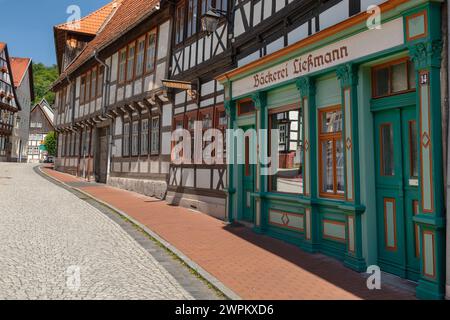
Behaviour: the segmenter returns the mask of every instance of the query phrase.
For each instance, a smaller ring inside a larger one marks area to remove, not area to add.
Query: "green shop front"
[[[225,85],[226,109],[229,119],[229,129],[267,129],[270,135],[275,128],[278,133],[278,169],[274,175],[261,174],[271,164],[251,164],[256,152],[264,152],[270,149],[270,143],[263,143],[246,134],[243,143],[235,144],[235,154],[243,155],[244,162],[229,161],[227,214],[229,221],[241,221],[253,226],[254,230],[295,244],[312,253],[320,252],[341,260],[346,266],[359,272],[366,272],[368,266],[375,265],[384,271],[417,282],[417,296],[421,298],[442,299],[444,295],[445,240],[442,147],[440,75],[442,42],[441,37],[441,3],[425,1],[390,1],[382,7],[382,25],[371,29],[366,26],[367,15],[359,15],[255,62],[224,74],[218,79]]]

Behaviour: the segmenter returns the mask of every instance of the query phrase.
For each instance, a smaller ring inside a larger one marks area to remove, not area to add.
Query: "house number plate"
[[[427,72],[420,74],[420,84],[423,85],[427,85],[429,82],[429,73]]]

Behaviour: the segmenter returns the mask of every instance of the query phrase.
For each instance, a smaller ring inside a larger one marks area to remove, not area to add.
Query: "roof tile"
[[[11,63],[12,74],[13,74],[14,85],[16,88],[19,87],[28,68],[31,61],[31,59],[29,58],[25,58],[11,57],[10,61]]]
[[[98,31],[122,0],[115,0],[79,20],[74,21],[65,23],[55,26],[56,29],[71,31],[89,34],[95,35]]]
[[[72,63],[66,69],[59,77],[55,84],[59,83],[63,79],[75,71],[86,62],[93,57],[95,51],[99,51],[111,43],[155,11],[160,2],[159,0],[123,0],[118,3],[116,11],[99,31],[94,39],[88,43],[84,49]]]

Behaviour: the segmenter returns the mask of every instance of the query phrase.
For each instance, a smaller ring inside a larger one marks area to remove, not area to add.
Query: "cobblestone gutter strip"
[[[188,257],[182,252],[144,225],[121,210],[105,202],[78,188],[69,185],[53,177],[42,170],[43,166],[34,167],[38,173],[60,185],[61,185],[70,190],[75,190],[110,209],[118,214],[140,229],[153,239],[153,240],[159,244],[196,273],[200,277],[212,287],[220,292],[227,298],[233,300],[242,300],[242,298],[221,282],[215,277],[205,270],[203,268]]]

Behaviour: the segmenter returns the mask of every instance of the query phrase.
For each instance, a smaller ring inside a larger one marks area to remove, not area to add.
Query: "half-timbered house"
[[[218,75],[233,67],[231,29],[230,23],[232,16],[231,12],[233,3],[227,0],[212,0],[207,1],[193,0],[176,1],[175,8],[170,67],[170,79],[176,84],[168,83],[169,95],[173,104],[173,114],[172,129],[184,128],[193,133],[196,120],[201,122],[203,132],[209,129],[214,128],[224,131],[226,127],[226,116],[223,103],[224,99],[223,86],[215,80]],[[202,161],[194,161],[194,145],[191,154],[192,162],[179,164],[171,163],[168,184],[167,201],[172,204],[180,205],[201,211],[223,219],[226,211],[225,191],[226,183],[226,165],[220,161],[209,165]],[[212,8],[223,11],[218,23],[217,29],[212,32],[206,32],[202,27],[201,18]],[[190,84],[188,88],[178,89],[178,82]]]
[[[48,150],[46,150],[44,144],[46,136],[51,132],[55,130],[54,123],[54,111],[46,100],[44,98],[32,108],[28,118],[29,122],[29,133],[27,149],[27,162],[32,163],[39,163],[45,160],[45,156],[48,155]]]
[[[27,160],[29,128],[31,105],[34,99],[34,90],[32,66],[32,60],[28,58],[11,57],[11,66],[13,73],[14,85],[19,102],[21,106],[21,110],[15,114],[15,123],[11,142],[12,144],[11,157],[11,161],[24,162],[28,161]]]
[[[172,38],[172,53],[170,78],[176,82],[167,84],[173,88],[170,96],[173,100],[173,129],[183,128],[193,132],[194,121],[201,121],[203,132],[212,127],[225,131],[227,124],[227,118],[224,106],[224,92],[222,84],[214,78],[227,70],[243,66],[321,31],[367,9],[368,5],[375,5],[383,1],[358,1],[266,0],[184,0],[176,2],[175,20]],[[192,163],[171,164],[169,176],[167,201],[199,210],[226,219],[227,166],[221,163],[207,164],[192,159]],[[215,15],[218,20],[213,30],[208,30],[203,19],[209,14]],[[249,100],[241,110],[249,115],[254,112],[254,105]],[[178,89],[177,81],[189,83],[189,88]],[[253,221],[252,216],[245,220]],[[226,157],[226,145],[223,156]]]
[[[358,271],[365,271],[368,265],[377,265],[383,270],[417,282],[418,297],[443,298],[444,239],[441,123],[439,87],[441,28],[440,2],[395,0],[338,0],[320,1],[298,0],[215,0],[143,1],[122,0],[107,5],[111,9],[81,46],[74,45],[81,35],[65,26],[55,28],[56,43],[76,47],[77,52],[62,69],[54,88],[57,93],[58,169],[150,195],[157,195],[171,203],[196,209],[226,220],[242,222],[260,232],[294,243],[311,252],[321,252],[342,260],[345,265]],[[213,164],[197,157],[207,144],[191,146],[191,159],[178,164],[176,155],[171,155],[171,132],[181,128],[195,134],[199,122],[201,132],[211,129],[265,129],[279,133],[277,174],[261,175],[266,166],[250,163],[251,151],[264,152],[271,148],[246,135],[240,144],[225,145],[225,154],[243,154],[244,163],[226,163],[216,157]],[[96,13],[81,19],[91,20]]]
[[[86,178],[150,195],[164,198],[167,190],[166,182],[169,169],[170,151],[170,134],[172,119],[172,107],[167,98],[161,80],[167,79],[171,21],[170,5],[165,1],[124,0],[114,1],[95,12],[69,25],[65,24],[55,27],[56,44],[61,73],[53,88],[56,93],[56,126],[59,133],[56,168]]]
[[[229,129],[265,129],[278,141],[268,141],[279,148],[267,147],[266,142],[246,134],[241,144],[234,143],[235,154],[244,153],[244,163],[231,162],[228,167],[228,221],[249,221],[256,231],[294,243],[311,252],[320,252],[342,260],[347,267],[364,273],[370,265],[417,283],[417,296],[421,298],[443,299],[445,292],[445,239],[443,176],[443,151],[441,102],[442,2],[421,0],[359,1],[315,1],[313,11],[295,9],[308,1],[265,1],[236,1],[234,30],[238,68],[225,73],[218,78],[225,88],[225,108],[229,117]],[[249,162],[251,150],[275,155],[276,160],[272,159],[276,174],[262,175],[268,164]],[[249,36],[247,30],[253,30],[255,39]],[[271,12],[273,20],[263,20]],[[285,10],[277,8],[279,4],[286,4]],[[365,12],[368,5],[378,5]]]
[[[12,141],[12,136],[15,118],[15,114],[21,109],[19,101],[18,101],[15,89],[12,69],[8,49],[6,43],[0,42],[0,161],[11,161]]]

